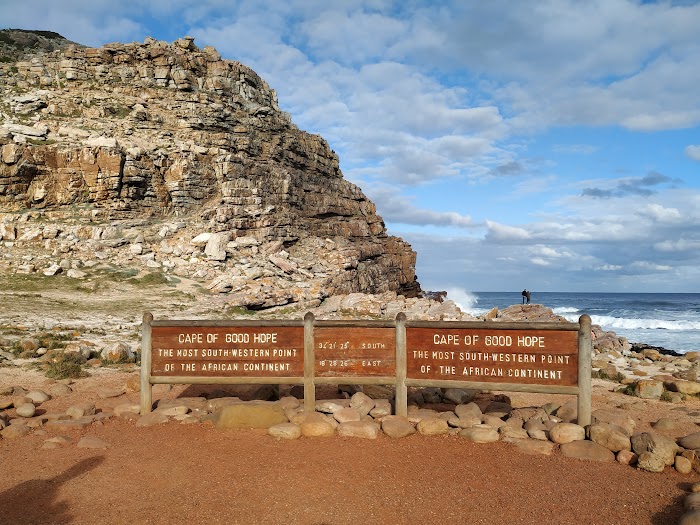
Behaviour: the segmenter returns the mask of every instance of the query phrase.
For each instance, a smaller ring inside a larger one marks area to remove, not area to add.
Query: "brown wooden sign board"
[[[152,343],[151,376],[208,377],[304,377],[304,326],[292,327],[152,326]]]
[[[407,379],[416,379],[572,386],[576,386],[578,379],[578,333],[573,331],[533,330],[501,330],[490,325],[488,328],[470,328],[410,327],[406,328],[407,350]]]
[[[141,410],[144,414],[152,409],[152,384],[253,384],[268,383],[304,385],[304,408],[309,411],[315,408],[315,385],[344,380],[356,384],[392,384],[396,390],[395,403],[397,415],[407,415],[407,386],[434,387],[572,394],[578,395],[579,424],[590,424],[591,321],[588,315],[581,316],[579,323],[408,322],[404,314],[399,314],[394,322],[374,321],[316,321],[311,313],[307,313],[303,321],[154,321],[151,313],[145,313],[142,331],[141,380]]]
[[[315,327],[314,333],[315,375],[319,377],[361,377],[394,376],[396,369],[396,345],[395,328],[353,327]]]

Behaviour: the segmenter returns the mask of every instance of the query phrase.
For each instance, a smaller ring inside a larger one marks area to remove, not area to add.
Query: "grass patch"
[[[48,363],[45,373],[46,377],[53,379],[79,378],[88,376],[82,367],[82,358],[78,354],[72,353],[65,353]]]
[[[65,348],[67,341],[75,340],[75,336],[71,333],[49,332],[38,334],[40,345],[48,350],[52,350],[61,348]]]
[[[620,393],[631,396],[636,396],[635,389],[634,385],[632,384],[630,385],[626,385],[623,387],[617,390],[618,393]]]
[[[30,144],[39,146],[46,145],[51,145],[56,143],[56,141],[51,139],[38,139],[28,138],[27,140]]]
[[[164,274],[160,272],[152,272],[140,277],[136,278],[136,277],[128,279],[129,283],[139,286],[149,286],[166,285],[170,285],[171,283],[170,279]]]
[[[606,371],[601,369],[602,370],[593,370],[591,374],[591,379],[599,379],[608,380],[620,383],[625,379],[625,375],[620,372],[617,372],[613,375],[608,374]]]
[[[663,391],[660,397],[660,399],[661,401],[670,402],[672,401],[672,396],[671,392],[667,391]]]
[[[233,307],[227,307],[224,313],[232,317],[241,316],[254,316],[258,314],[258,312],[254,310],[250,310],[244,307],[240,306]]]
[[[95,277],[101,277],[107,280],[117,282],[129,280],[134,278],[139,274],[139,270],[135,268],[118,268],[111,266],[113,267],[107,267],[95,268],[94,273]]]

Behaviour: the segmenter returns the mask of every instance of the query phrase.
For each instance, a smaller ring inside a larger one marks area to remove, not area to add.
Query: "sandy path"
[[[602,464],[566,458],[558,454],[551,457],[522,455],[506,442],[479,446],[458,437],[427,437],[416,435],[396,441],[383,435],[371,442],[359,439],[329,438],[278,442],[261,431],[220,431],[206,424],[183,425],[172,423],[157,427],[138,427],[126,421],[115,420],[68,434],[76,441],[83,435],[95,435],[110,443],[107,450],[82,449],[72,445],[48,451],[39,448],[50,435],[33,434],[21,439],[0,441],[0,523],[9,524],[223,523],[232,524],[270,523],[342,525],[354,523],[535,524],[676,524],[682,511],[682,499],[693,479],[680,476],[669,468],[662,474],[645,473],[616,463]]]

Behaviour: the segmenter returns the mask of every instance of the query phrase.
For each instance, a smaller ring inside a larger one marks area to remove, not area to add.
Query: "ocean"
[[[544,305],[571,321],[577,322],[581,314],[588,314],[594,324],[600,325],[604,329],[625,337],[632,343],[642,343],[661,347],[681,353],[700,350],[700,293],[585,293],[541,292],[531,291],[531,303]],[[485,314],[496,305],[499,309],[522,302],[521,292],[467,292],[459,290],[448,290],[448,298],[456,302],[462,309],[475,315]]]

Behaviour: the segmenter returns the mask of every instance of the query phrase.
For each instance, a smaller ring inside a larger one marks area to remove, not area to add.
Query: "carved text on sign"
[[[152,327],[152,350],[151,375],[156,376],[220,376],[296,377],[303,375],[304,345],[303,327],[238,327],[204,326],[178,327],[157,325]]]
[[[316,375],[322,377],[394,376],[396,368],[396,351],[395,328],[355,327],[351,328],[327,327],[315,327],[314,331],[315,351],[315,365]]]
[[[578,332],[549,330],[500,330],[496,327],[482,328],[454,328],[449,330],[436,328],[408,327],[406,332],[407,344],[407,377],[414,379],[439,379],[465,381],[573,386],[578,383]]]

